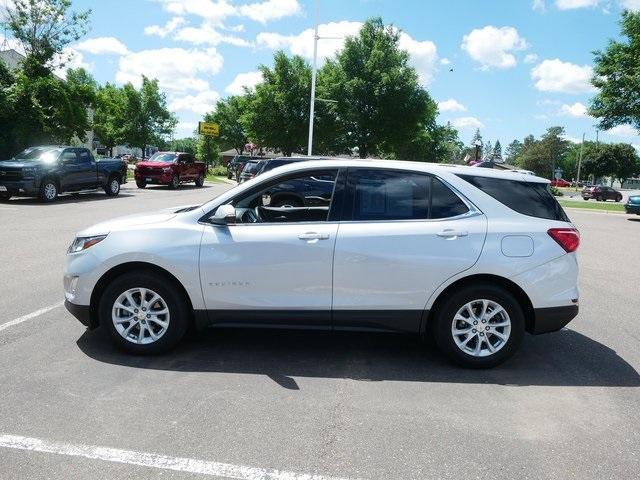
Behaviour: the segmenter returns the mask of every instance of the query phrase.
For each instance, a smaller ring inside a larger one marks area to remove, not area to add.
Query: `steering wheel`
[[[256,206],[253,211],[253,214],[255,218],[254,223],[261,223],[264,221],[260,212],[260,206]]]

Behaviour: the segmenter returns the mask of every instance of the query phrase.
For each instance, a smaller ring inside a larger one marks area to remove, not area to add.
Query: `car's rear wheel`
[[[155,274],[143,272],[122,275],[113,281],[104,291],[99,304],[99,323],[108,333],[117,346],[133,354],[153,354],[165,352],[175,347],[184,336],[190,322],[190,315],[186,299],[172,282]]]
[[[147,184],[146,182],[142,181],[136,181],[136,184],[139,189],[143,189],[146,188]]]
[[[179,187],[180,181],[179,177],[177,174],[173,176],[169,185],[170,188],[172,189],[176,189]]]
[[[7,201],[11,199],[12,195],[11,193],[0,193],[0,201]]]
[[[105,187],[105,193],[110,196],[116,196],[119,194],[120,190],[120,183],[119,179],[115,176],[113,176],[109,178]]]
[[[501,364],[515,353],[521,344],[525,329],[525,323],[522,309],[512,294],[499,287],[488,286],[484,287],[466,287],[447,298],[437,311],[435,321],[436,344],[449,358],[463,366],[473,368],[489,368]]]
[[[203,187],[205,179],[204,175],[202,174],[201,174],[196,178],[195,183],[195,185],[198,187]]]
[[[48,203],[53,202],[57,199],[58,195],[58,185],[54,180],[50,179],[44,179],[40,187],[39,197],[43,201]]]
[[[615,200],[616,202],[620,202],[622,200],[622,196],[617,196]]]

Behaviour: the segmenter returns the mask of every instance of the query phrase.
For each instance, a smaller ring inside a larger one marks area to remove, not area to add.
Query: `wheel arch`
[[[434,319],[436,318],[438,310],[450,294],[455,291],[470,286],[489,285],[498,286],[511,293],[522,307],[525,320],[525,329],[529,332],[533,332],[535,321],[535,317],[533,305],[529,297],[523,289],[514,282],[504,277],[492,274],[475,274],[454,281],[438,294],[430,309],[426,311],[425,320],[422,329],[423,333],[429,333],[431,329],[435,324]]]
[[[188,293],[182,284],[175,276],[165,269],[157,265],[145,262],[128,262],[115,266],[103,274],[96,284],[91,294],[90,305],[90,328],[96,328],[99,324],[98,306],[103,293],[110,283],[118,277],[126,273],[144,271],[166,278],[180,293],[186,301],[190,312],[194,311],[193,304]],[[193,322],[193,312],[190,321]]]

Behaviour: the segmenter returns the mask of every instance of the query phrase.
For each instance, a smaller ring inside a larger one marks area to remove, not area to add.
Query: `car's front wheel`
[[[132,354],[155,354],[165,352],[176,346],[186,333],[190,320],[190,314],[187,302],[177,286],[167,279],[145,272],[122,275],[114,280],[104,291],[99,304],[99,318],[100,324],[119,347]]]
[[[53,202],[57,199],[58,195],[58,185],[54,180],[50,179],[45,179],[40,186],[40,190],[39,195],[41,200],[45,202]]]
[[[435,320],[436,343],[443,353],[462,366],[473,368],[489,368],[501,364],[515,353],[521,344],[525,329],[525,323],[522,309],[512,294],[502,288],[490,286],[482,287],[470,287],[462,289],[450,296],[438,309]]]
[[[0,193],[0,201],[8,201],[11,199],[12,195],[11,193]]]
[[[196,178],[195,183],[195,185],[198,187],[203,187],[205,179],[204,175],[202,174],[201,174]]]
[[[177,174],[173,176],[169,185],[169,188],[173,189],[177,189],[178,188],[180,183],[180,179],[178,175]]]
[[[146,188],[147,185],[146,182],[142,181],[136,181],[136,184],[139,189],[143,189]]]
[[[622,200],[622,196],[617,196],[615,199],[616,202],[620,202]]]

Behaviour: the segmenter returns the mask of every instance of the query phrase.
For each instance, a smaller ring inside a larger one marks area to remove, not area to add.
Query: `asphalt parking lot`
[[[171,355],[150,358],[130,357],[116,351],[98,332],[88,332],[62,306],[61,274],[66,249],[76,231],[97,222],[122,215],[203,202],[229,188],[228,184],[211,184],[202,189],[186,186],[175,192],[159,186],[138,191],[130,182],[114,200],[101,193],[62,197],[58,203],[46,206],[32,199],[14,199],[0,205],[0,478],[58,479],[169,478],[316,479],[342,478],[393,479],[523,478],[636,479],[640,470],[640,293],[640,217],[567,210],[583,234],[580,255],[581,314],[563,332],[527,338],[520,353],[502,367],[486,371],[460,370],[413,338],[386,335],[261,332],[211,330],[189,340]]]

